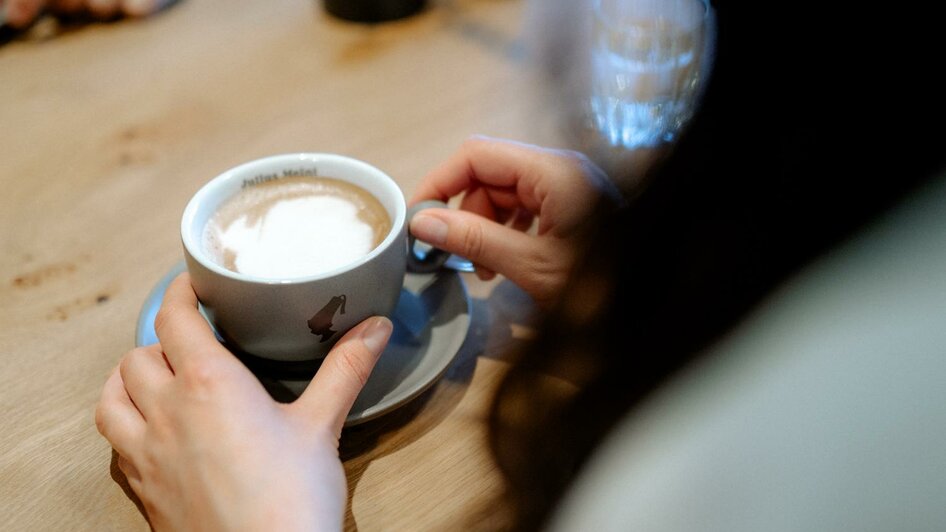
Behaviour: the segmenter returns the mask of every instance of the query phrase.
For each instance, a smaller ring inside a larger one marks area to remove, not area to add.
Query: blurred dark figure
[[[918,2],[875,9],[810,2],[733,4],[717,1],[718,35],[716,63],[699,112],[669,158],[648,176],[649,187],[625,210],[600,220],[595,240],[559,305],[547,315],[539,336],[502,383],[491,416],[492,446],[509,483],[508,496],[517,530],[536,530],[545,527],[604,438],[684,370],[700,362],[714,345],[757,312],[761,302],[801,268],[827,254],[944,169],[942,97],[933,78],[937,57],[935,15]],[[578,389],[564,396],[541,375],[565,375]],[[768,516],[781,527],[788,526],[798,508],[788,507],[785,514]],[[763,460],[778,461],[778,441],[758,451]],[[935,522],[937,516],[920,516],[902,523]],[[781,497],[776,483],[770,496]]]

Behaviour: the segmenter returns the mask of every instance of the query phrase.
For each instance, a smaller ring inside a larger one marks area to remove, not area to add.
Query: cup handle
[[[418,256],[415,246],[417,239],[411,234],[409,229],[411,221],[416,214],[422,210],[429,208],[448,208],[447,204],[443,202],[435,200],[427,200],[419,203],[410,208],[407,213],[408,237],[407,270],[413,273],[433,273],[440,270],[451,256],[449,253],[437,248],[432,248],[423,256]]]

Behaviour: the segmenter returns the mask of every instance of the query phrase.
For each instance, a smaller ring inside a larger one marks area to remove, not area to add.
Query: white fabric
[[[702,361],[679,377],[621,423],[583,473],[560,508],[550,529],[557,531],[840,531],[946,531],[946,182],[937,182],[785,285]]]

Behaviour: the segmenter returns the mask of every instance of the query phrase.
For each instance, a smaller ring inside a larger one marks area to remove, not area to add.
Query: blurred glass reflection
[[[697,105],[712,63],[715,26],[713,11],[706,0],[531,0],[527,15],[527,46],[538,75],[538,92],[547,99],[543,108],[555,118],[563,141],[567,146],[585,152],[628,191],[635,188],[648,167],[664,153],[685,127]]]
[[[704,75],[703,66],[709,54],[704,54],[708,9],[702,0],[592,0],[591,73],[591,91],[588,100],[589,114],[594,126],[609,144],[633,149],[642,146],[652,146],[673,140],[691,116]]]

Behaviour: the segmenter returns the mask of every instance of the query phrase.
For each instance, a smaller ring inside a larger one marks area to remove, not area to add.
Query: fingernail
[[[411,222],[410,228],[413,235],[419,239],[433,245],[441,245],[445,243],[447,237],[448,227],[444,221],[433,216],[420,213],[415,216]]]
[[[383,350],[393,330],[393,325],[391,321],[384,317],[375,317],[362,333],[362,340],[365,345],[372,353],[379,354]]]

